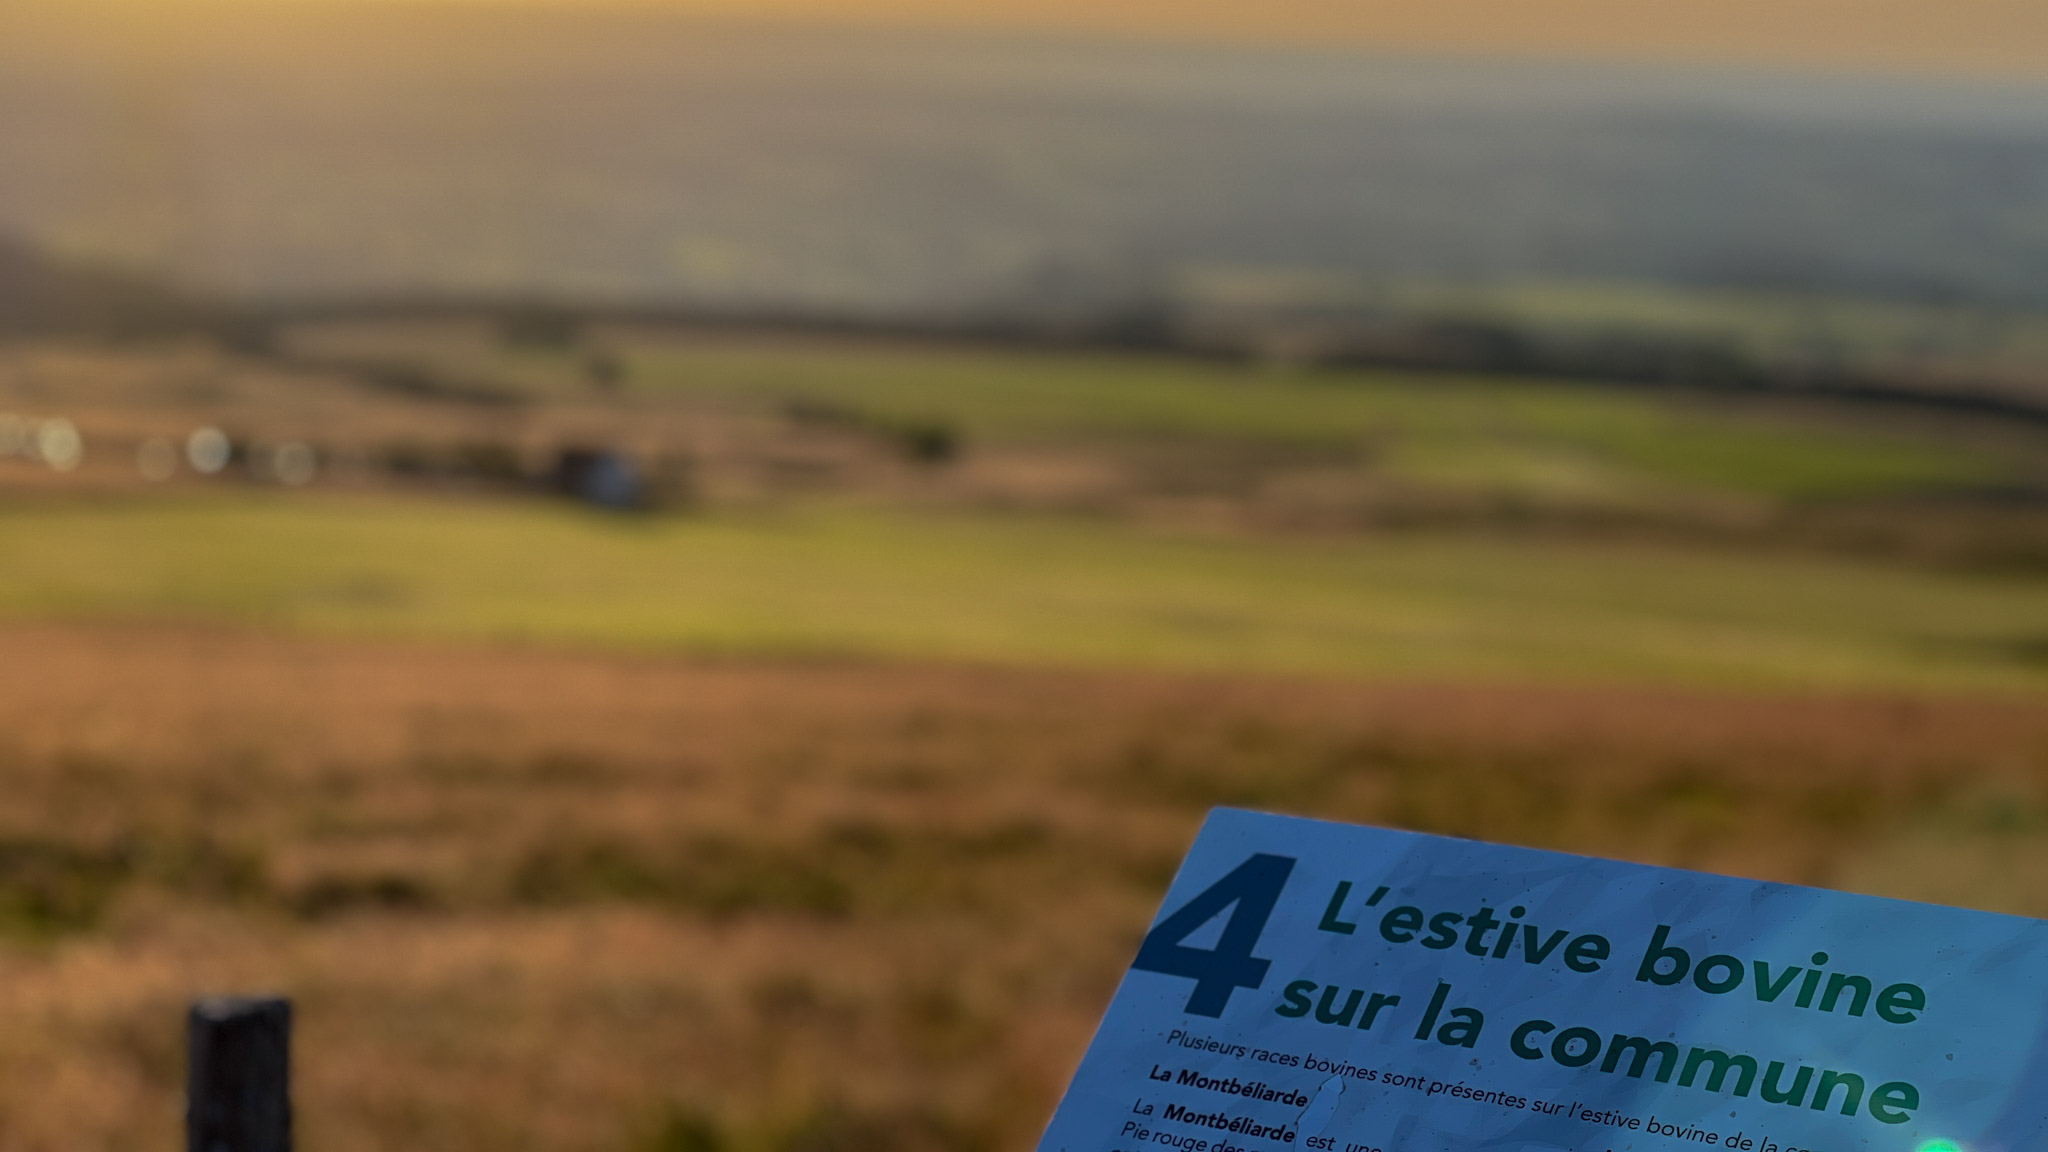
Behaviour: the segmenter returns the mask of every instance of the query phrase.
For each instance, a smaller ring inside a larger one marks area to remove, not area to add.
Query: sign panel
[[[1218,809],[1196,840],[1044,1137],[1039,1152],[1460,1152],[1499,1149],[1521,1152],[2048,1152],[2048,922],[1421,835]]]

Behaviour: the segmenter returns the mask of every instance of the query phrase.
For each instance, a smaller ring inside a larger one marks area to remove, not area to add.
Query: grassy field
[[[1946,377],[2004,386],[2011,394],[2041,396],[2041,371],[2048,362],[2048,321],[2032,310],[1847,298],[1802,293],[1705,289],[1620,283],[1536,281],[1485,289],[1413,286],[1392,292],[1382,303],[1430,314],[1472,316],[1548,330],[1686,337],[1730,345],[1770,361],[1920,369],[1935,381]]]
[[[356,341],[384,376],[240,361],[205,350],[0,350],[0,409],[75,417],[89,448],[76,473],[6,458],[0,468],[0,1152],[173,1148],[179,1139],[182,1006],[196,993],[277,989],[296,1000],[298,1135],[310,1152],[1019,1152],[1031,1146],[1203,812],[1225,803],[2033,914],[2048,914],[2048,581],[2042,577],[2039,430],[1529,384],[1274,371],[1164,360],[607,336],[601,348],[537,349],[439,332],[419,343]],[[683,462],[687,497],[646,514],[600,514],[553,495],[536,473],[439,466],[462,455],[513,462],[593,441]],[[254,469],[144,483],[132,452],[208,421],[255,445],[308,438],[335,464],[312,489],[289,490]],[[929,425],[959,434],[953,458],[915,459],[899,433]],[[1360,498],[1329,520],[1289,518],[1289,499]],[[624,359],[625,381],[601,387],[585,375],[595,350]]]
[[[1159,441],[1217,445],[1355,461],[1411,483],[1644,499],[1718,495],[1772,500],[1864,496],[1999,484],[2038,474],[2038,434],[1996,441],[1917,421],[1779,403],[1736,406],[1718,398],[1505,379],[1266,366],[1151,355],[1029,351],[818,338],[682,337],[623,330],[599,340],[625,371],[633,404],[715,403],[771,414],[797,405],[894,422],[941,422],[978,444]],[[426,364],[450,377],[535,401],[575,396],[584,386],[584,350],[510,347],[477,330],[370,325],[306,331],[296,345],[324,353]]]
[[[1372,455],[1392,476],[1424,483],[1663,495],[1716,493],[1792,498],[1883,493],[1998,482],[2018,467],[2016,460],[1893,428],[1873,430],[1807,417],[1733,412],[1668,397],[1550,384],[1348,371],[1296,371],[1146,357],[1012,354],[952,350],[706,343],[646,345],[631,357],[641,386],[651,391],[840,405],[897,419],[943,419],[978,440],[1132,437],[1191,437]]]
[[[772,514],[634,518],[514,501],[289,496],[252,494],[84,502],[42,501],[0,512],[0,613],[19,619],[200,621],[318,633],[522,642],[674,653],[846,657],[1222,671],[1815,686],[1872,685],[2038,690],[2048,684],[2048,586],[2030,577],[1953,574],[1831,560],[1632,545],[1406,535],[1344,540],[1265,540],[1042,517],[930,515],[819,505]]]
[[[169,1148],[178,1142],[184,999],[203,990],[280,989],[298,1003],[297,1132],[313,1152],[428,1147],[450,1152],[1017,1152],[1030,1147],[1203,812],[1214,803],[1246,805],[2030,913],[2048,913],[2036,878],[2048,864],[2048,712],[2029,699],[1434,686],[865,664],[707,663],[153,629],[19,625],[0,630],[0,775],[0,1145],[25,1152]]]

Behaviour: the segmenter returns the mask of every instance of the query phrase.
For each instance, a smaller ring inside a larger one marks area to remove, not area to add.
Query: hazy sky
[[[2048,287],[2048,63],[2032,64],[2048,0],[1995,10],[1980,0],[1768,0],[1648,0],[1487,0],[1343,0],[928,0],[639,0],[721,19],[600,14],[600,0],[386,0],[0,0],[0,231],[55,251],[248,294],[535,291],[599,298],[803,302],[846,309],[1150,292],[1184,274],[1307,272],[1352,283],[1603,279],[2042,303]],[[1909,82],[1900,73],[1997,75],[2012,83]],[[2006,35],[1955,11],[2003,13]]]
[[[2028,81],[2048,78],[2048,0],[237,0],[256,4],[391,3],[537,4],[561,7],[642,5],[745,17],[1148,37],[1191,38],[1243,43],[1325,45],[1435,54],[1443,52],[1764,65],[1874,72],[1992,77]],[[206,0],[127,0],[157,9]]]

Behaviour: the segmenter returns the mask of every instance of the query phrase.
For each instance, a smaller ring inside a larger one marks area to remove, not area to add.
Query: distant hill
[[[232,27],[162,26],[130,43],[50,25],[0,37],[0,228],[233,294],[273,298],[435,291],[889,313],[1107,306],[1157,295],[1212,270],[1286,270],[1365,284],[1590,279],[2048,307],[2048,86],[1999,89],[1696,71],[1376,59],[1349,54],[738,28],[649,13],[246,5]]]
[[[47,258],[26,245],[0,238],[0,335],[66,333],[115,337],[194,328],[211,324],[212,313],[193,300],[142,277],[61,263]]]

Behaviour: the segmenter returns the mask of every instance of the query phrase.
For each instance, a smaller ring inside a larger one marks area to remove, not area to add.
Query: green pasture
[[[637,387],[657,395],[688,395],[761,405],[808,404],[887,420],[946,421],[975,441],[1161,439],[1348,456],[1404,481],[1430,486],[1639,499],[1660,497],[1821,498],[1951,489],[2007,481],[2024,463],[1976,444],[1814,415],[1747,411],[1661,394],[1521,381],[1403,375],[1383,372],[1290,370],[1151,357],[707,342],[638,345],[630,355]]]
[[[1386,303],[1423,314],[1465,316],[1560,332],[1626,334],[1713,341],[1769,359],[1877,366],[1943,364],[1967,368],[1967,375],[2038,379],[2048,360],[2048,317],[2039,312],[1960,304],[1920,303],[1793,292],[1694,288],[1621,282],[1533,281],[1480,288],[1407,286]]]
[[[1706,342],[1772,361],[1885,368],[1948,366],[1968,377],[1991,377],[2040,396],[2038,381],[2048,361],[2048,315],[2036,309],[1995,307],[1980,303],[1916,301],[1813,292],[1575,279],[1530,279],[1482,282],[1383,282],[1299,271],[1213,267],[1192,270],[1184,279],[1183,294],[1197,304],[1265,310],[1316,310],[1390,313],[1422,318],[1461,318],[1547,333],[1580,336],[1604,335]]]
[[[46,502],[0,510],[0,617],[102,621],[196,621],[314,633],[526,642],[652,652],[873,658],[1354,675],[1658,681],[1744,685],[2048,689],[2048,587],[2038,582],[1809,559],[1629,546],[1411,536],[1324,541],[1248,540],[1044,518],[933,516],[825,506],[773,515],[639,518],[601,515],[553,504],[244,493],[112,502]]]

